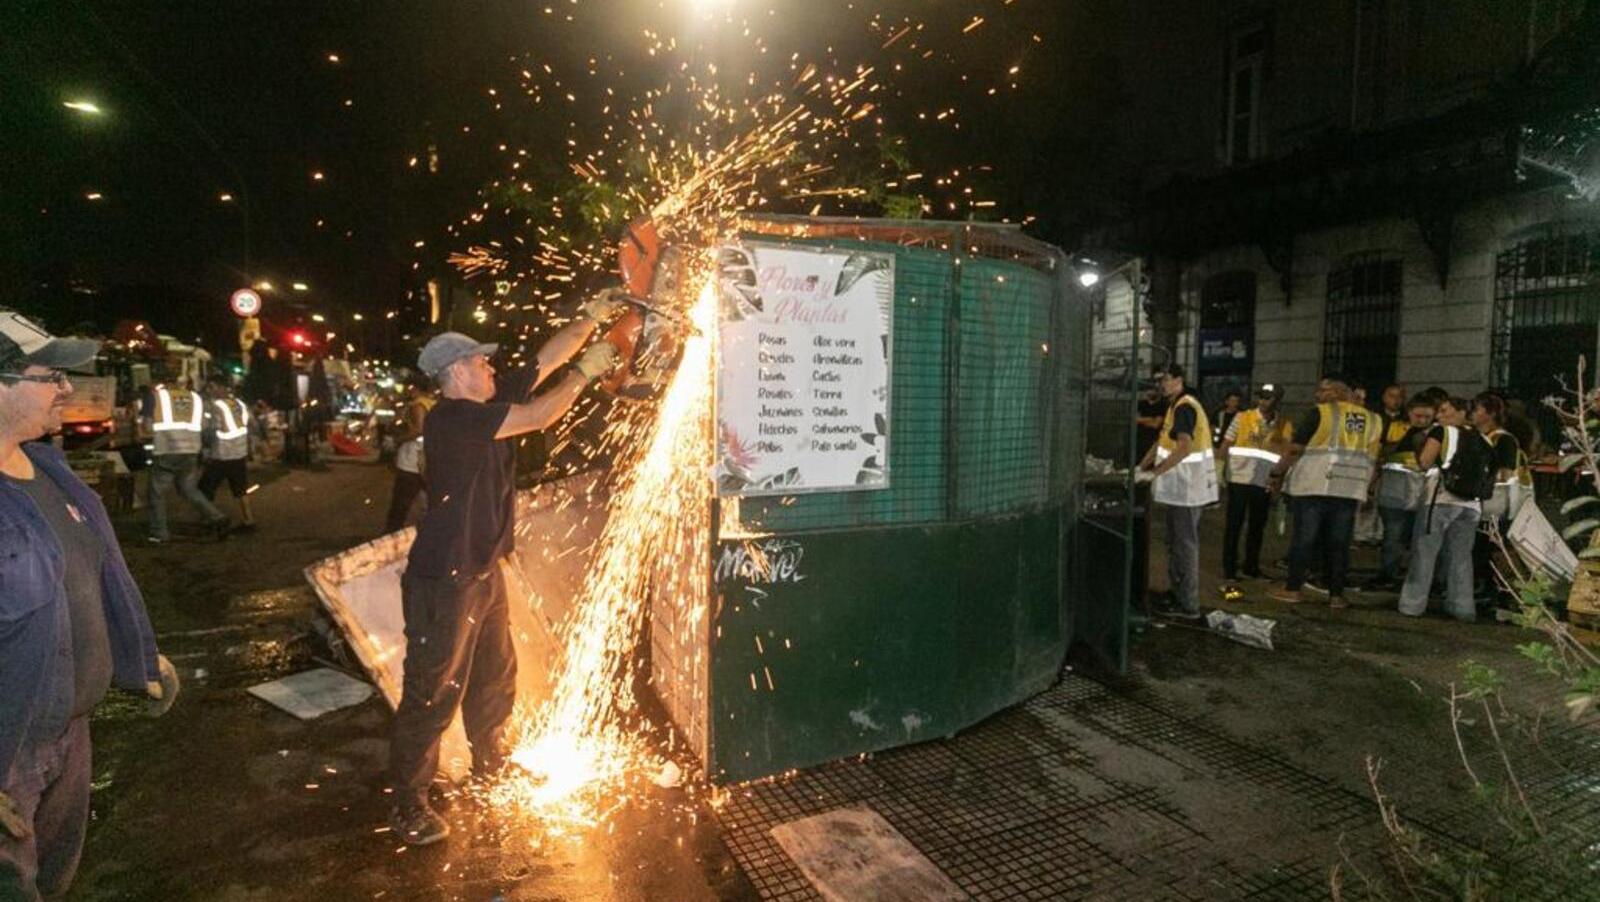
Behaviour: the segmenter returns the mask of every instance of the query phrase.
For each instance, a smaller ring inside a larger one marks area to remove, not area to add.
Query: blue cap
[[[491,357],[498,349],[498,343],[482,343],[460,332],[444,332],[430,339],[423,348],[418,359],[419,368],[430,377],[435,379],[452,364],[464,358],[478,354]]]

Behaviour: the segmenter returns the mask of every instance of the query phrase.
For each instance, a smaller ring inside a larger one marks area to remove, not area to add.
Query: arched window
[[[1380,253],[1364,253],[1351,256],[1329,273],[1322,361],[1322,373],[1340,373],[1375,392],[1394,381],[1397,373],[1398,343],[1402,294],[1401,263],[1398,258]]]

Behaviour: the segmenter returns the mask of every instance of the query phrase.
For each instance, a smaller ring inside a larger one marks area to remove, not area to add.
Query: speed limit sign
[[[230,300],[230,307],[236,315],[242,318],[251,318],[260,312],[262,305],[262,298],[257,292],[249,288],[241,288],[232,293]]]

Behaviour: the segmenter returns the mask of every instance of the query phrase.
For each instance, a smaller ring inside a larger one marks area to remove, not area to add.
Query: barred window
[[[1525,400],[1530,411],[1540,410],[1539,400],[1561,390],[1561,381],[1574,382],[1579,355],[1587,357],[1592,373],[1600,340],[1600,226],[1559,223],[1547,225],[1497,255],[1493,326],[1491,334],[1491,383],[1509,397]]]
[[[1338,373],[1375,393],[1396,380],[1402,287],[1400,259],[1375,253],[1353,255],[1329,273],[1322,359],[1322,373]]]

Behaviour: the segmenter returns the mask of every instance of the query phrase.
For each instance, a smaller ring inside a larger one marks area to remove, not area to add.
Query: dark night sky
[[[472,205],[475,190],[504,170],[494,145],[507,133],[541,151],[526,122],[494,112],[487,87],[516,90],[516,71],[532,61],[552,61],[559,72],[580,73],[595,55],[644,85],[660,75],[661,60],[645,60],[640,33],[647,27],[675,35],[728,72],[836,51],[869,53],[878,43],[852,3],[737,2],[734,8],[756,17],[773,52],[756,55],[749,41],[693,24],[685,0],[585,0],[573,25],[556,20],[570,0],[323,2],[13,0],[1,14],[0,123],[0,286],[12,294],[71,278],[114,298],[137,285],[135,305],[170,296],[172,309],[150,312],[155,321],[201,317],[226,328],[226,293],[250,280],[307,281],[313,289],[301,298],[321,310],[391,310],[418,281],[413,260],[432,268],[449,248],[440,229]],[[957,44],[970,4],[884,0],[876,9],[902,8],[943,23],[964,58],[943,81],[908,79],[906,111],[962,96],[957,70],[1000,71],[1012,60],[1029,64],[1027,100],[1004,100],[989,113],[1032,121],[1028,141],[995,143],[993,117],[984,131],[923,136],[927,157],[972,158],[974,148],[1035,202],[1052,189],[1026,171],[1058,133],[1063,91],[1043,88],[1084,68],[1084,56],[1028,48],[1027,31],[1043,32],[1050,48],[1063,25],[1054,0],[1025,0],[976,39]],[[79,116],[60,105],[73,97],[89,97],[108,111],[101,118]],[[246,260],[244,207],[248,199],[251,254]],[[438,173],[426,169],[429,145],[438,150]],[[550,135],[548,154],[563,153],[562,135]]]

